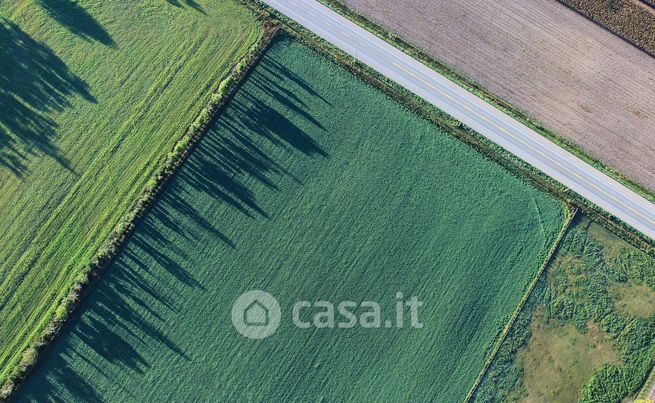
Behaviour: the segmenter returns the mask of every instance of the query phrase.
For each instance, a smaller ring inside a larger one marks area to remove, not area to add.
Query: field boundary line
[[[66,296],[57,305],[48,323],[32,344],[23,351],[21,360],[1,386],[0,393],[0,402],[5,402],[19,388],[21,383],[38,364],[40,358],[69,322],[69,318],[93,289],[95,284],[101,280],[102,275],[121,250],[134,231],[137,225],[158,199],[158,197],[188,158],[197,143],[203,138],[209,127],[232,98],[273,43],[279,31],[278,27],[265,20],[260,19],[260,37],[251,47],[244,57],[232,66],[229,74],[221,79],[216,91],[212,93],[208,102],[167,155],[165,160],[149,181],[142,193],[128,212],[115,227],[113,231],[85,269],[77,275]]]
[[[471,402],[478,388],[485,376],[512,328],[517,320],[518,316],[523,309],[539,280],[546,271],[548,267],[554,259],[565,236],[579,211],[577,207],[569,205],[567,209],[567,217],[558,236],[554,242],[544,262],[536,274],[510,318],[497,340],[492,350],[476,380],[470,389],[464,401],[466,403]]]
[[[637,394],[637,399],[647,400],[651,390],[655,388],[655,366],[651,370],[642,387]]]

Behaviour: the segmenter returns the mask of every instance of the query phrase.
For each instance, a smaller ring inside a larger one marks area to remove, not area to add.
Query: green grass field
[[[55,398],[121,401],[262,400],[271,401],[462,400],[474,382],[494,341],[543,262],[566,217],[562,204],[527,184],[306,47],[283,38],[272,47],[136,231],[84,305],[17,395],[18,400]],[[389,313],[399,291],[424,301],[419,315],[423,329],[298,329],[291,323],[291,306],[298,299],[338,301],[376,300]],[[264,289],[277,297],[282,308],[282,324],[274,335],[258,342],[240,336],[231,325],[230,310],[237,296],[250,289]]]
[[[0,211],[0,385],[20,356],[23,350],[41,330],[59,299],[67,293],[73,278],[86,265],[122,215],[129,209],[167,153],[206,103],[219,82],[259,37],[260,30],[255,18],[236,1],[187,0],[105,1],[79,0],[17,0],[0,2]]]

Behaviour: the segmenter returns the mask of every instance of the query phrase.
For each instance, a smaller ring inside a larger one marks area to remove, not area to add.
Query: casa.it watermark
[[[351,329],[359,327],[365,329],[400,329],[404,328],[421,329],[423,325],[419,318],[419,311],[423,304],[416,295],[406,298],[402,292],[397,292],[395,296],[394,313],[385,312],[387,319],[383,321],[383,313],[379,302],[367,300],[358,302],[346,300],[337,302],[322,300],[313,301],[301,300],[294,303],[289,311],[284,313],[289,315],[294,326],[300,329]],[[261,290],[252,290],[244,293],[237,298],[232,308],[232,321],[235,328],[241,335],[253,339],[263,339],[275,333],[283,319],[282,310],[278,301],[273,295]]]

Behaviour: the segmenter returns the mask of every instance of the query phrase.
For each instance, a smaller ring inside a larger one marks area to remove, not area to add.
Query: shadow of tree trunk
[[[52,18],[75,34],[87,41],[96,41],[109,46],[115,46],[115,43],[109,34],[98,21],[93,18],[77,1],[71,0],[38,0],[38,2],[49,14]]]
[[[46,115],[51,112],[61,111],[71,107],[69,97],[78,95],[91,102],[96,102],[95,98],[91,95],[87,84],[71,72],[63,61],[49,48],[44,44],[36,41],[11,21],[0,18],[0,86],[0,166],[6,167],[19,177],[26,171],[25,161],[30,155],[45,154],[55,159],[68,168],[68,163],[52,141],[58,124]]]

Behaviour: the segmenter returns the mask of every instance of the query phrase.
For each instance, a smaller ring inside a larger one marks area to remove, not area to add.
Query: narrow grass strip
[[[646,400],[648,399],[648,396],[651,390],[655,383],[655,368],[653,368],[641,389],[637,395],[637,400],[641,399]]]

